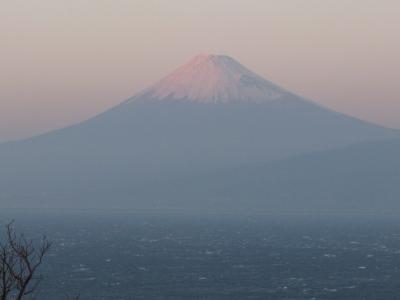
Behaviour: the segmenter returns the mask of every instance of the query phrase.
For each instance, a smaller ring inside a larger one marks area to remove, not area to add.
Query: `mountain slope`
[[[152,185],[157,191],[159,182],[164,182],[166,178],[175,178],[193,175],[214,170],[262,163],[313,151],[330,149],[364,141],[391,138],[398,135],[397,131],[388,129],[331,111],[300,97],[273,84],[250,71],[231,58],[224,56],[202,56],[194,59],[145,91],[98,116],[80,124],[23,141],[0,145],[0,204],[33,203],[44,201],[46,206],[75,200],[74,205],[96,206],[103,196],[118,199],[123,198],[127,205],[135,206],[135,199],[130,198],[130,187]],[[106,197],[103,205],[107,205]]]
[[[301,211],[378,212],[391,212],[400,211],[400,161],[398,157],[400,152],[400,139],[384,141],[363,143],[339,149],[318,152],[256,166],[251,166],[220,171],[166,183],[163,188],[161,194],[171,199],[175,199],[177,208],[185,205],[183,199],[202,199],[200,208],[209,208],[251,210],[282,211],[290,212]],[[195,201],[187,207],[193,206],[200,202]],[[154,194],[150,198],[158,198]],[[145,193],[151,193],[148,189]]]

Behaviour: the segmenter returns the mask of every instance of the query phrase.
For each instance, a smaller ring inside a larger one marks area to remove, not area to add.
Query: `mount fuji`
[[[37,206],[58,207],[62,206],[81,207],[121,207],[168,208],[168,196],[149,199],[136,192],[140,190],[155,190],[169,180],[192,177],[212,171],[259,164],[312,152],[343,147],[356,143],[394,138],[399,136],[397,131],[366,122],[325,108],[272,83],[251,71],[232,58],[222,55],[199,55],[146,90],[93,118],[75,125],[21,141],[0,144],[0,206],[17,207]]]

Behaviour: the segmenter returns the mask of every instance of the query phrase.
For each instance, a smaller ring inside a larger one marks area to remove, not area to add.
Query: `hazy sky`
[[[198,53],[228,54],[271,81],[327,106],[352,115],[389,126],[400,128],[400,0],[163,0],[0,0],[0,140],[20,138],[83,120],[131,96],[168,73]]]

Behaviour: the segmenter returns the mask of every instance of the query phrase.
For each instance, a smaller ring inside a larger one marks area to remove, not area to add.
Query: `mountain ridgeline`
[[[400,183],[397,153],[400,153],[399,132],[366,122],[332,111],[288,91],[262,78],[228,56],[200,55],[141,93],[113,108],[89,120],[73,126],[21,141],[0,144],[0,207],[134,208],[159,209],[197,209],[290,210],[363,210],[367,204],[376,209],[400,208],[396,200],[400,195],[397,187]]]

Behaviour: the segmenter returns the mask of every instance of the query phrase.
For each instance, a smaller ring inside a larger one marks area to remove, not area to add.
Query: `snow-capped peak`
[[[160,100],[177,100],[210,103],[247,102],[268,102],[279,98],[287,92],[244,67],[231,57],[223,55],[210,55],[202,54],[197,56],[151,87],[132,99],[133,100],[140,98],[144,96],[149,99]]]

